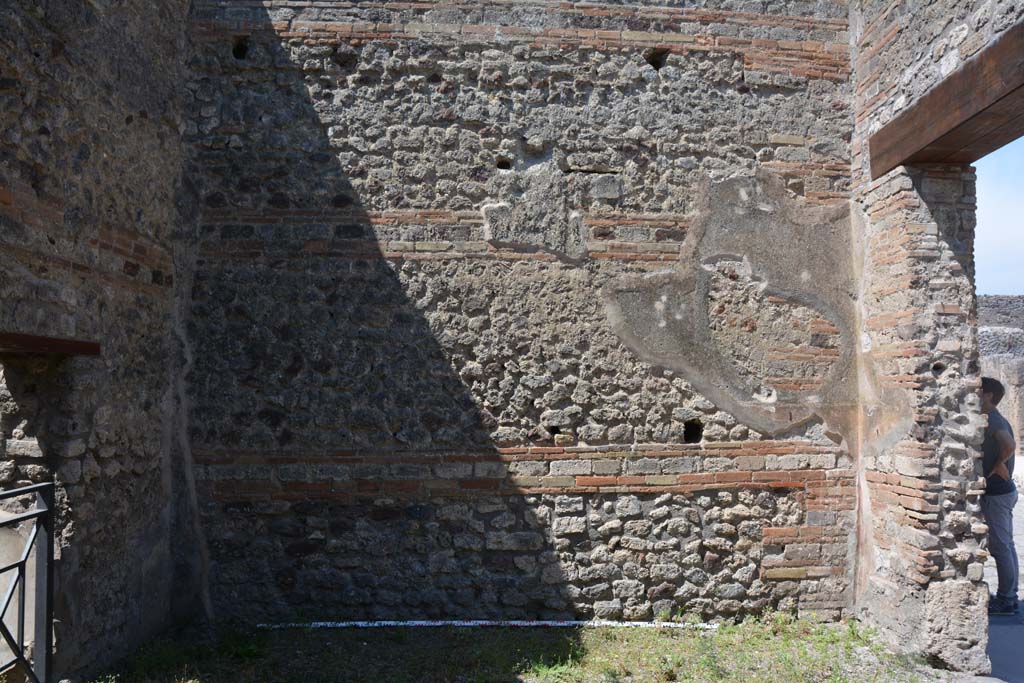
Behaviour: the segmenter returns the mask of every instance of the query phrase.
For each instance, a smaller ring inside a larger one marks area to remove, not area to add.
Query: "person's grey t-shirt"
[[[1005,464],[1010,475],[1010,480],[1005,480],[991,473],[999,457],[1000,447],[995,437],[996,431],[1007,430],[1013,438],[1013,431],[1009,424],[998,411],[994,410],[988,414],[988,424],[985,430],[982,448],[983,452],[983,474],[986,479],[986,495],[1000,495],[1010,493],[1016,490],[1012,477],[1015,463],[1015,452]]]

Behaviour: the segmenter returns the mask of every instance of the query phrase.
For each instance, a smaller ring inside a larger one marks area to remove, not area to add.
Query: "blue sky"
[[[976,162],[977,176],[977,228],[975,240],[976,285],[977,294],[1024,294],[1024,138],[1021,138]]]

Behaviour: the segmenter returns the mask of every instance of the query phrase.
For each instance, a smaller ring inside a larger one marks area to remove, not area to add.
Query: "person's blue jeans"
[[[1019,562],[1013,539],[1013,510],[1019,495],[1016,491],[1010,493],[999,495],[983,495],[981,499],[981,507],[988,529],[988,542],[989,550],[996,562],[998,578],[997,598],[1017,600]]]

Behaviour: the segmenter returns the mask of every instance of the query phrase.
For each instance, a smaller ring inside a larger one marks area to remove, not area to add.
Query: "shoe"
[[[997,596],[992,596],[988,606],[988,615],[1010,615],[1017,614],[1018,610],[1018,600],[1014,598],[1005,598]]]

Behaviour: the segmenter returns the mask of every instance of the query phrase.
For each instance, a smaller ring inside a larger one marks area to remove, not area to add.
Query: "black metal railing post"
[[[49,683],[49,678],[52,667],[53,580],[54,528],[54,487],[51,485],[36,492],[38,506],[46,510],[46,514],[39,518],[37,525],[38,531],[35,544],[36,558],[36,569],[35,637],[33,651],[34,666],[40,683]]]
[[[0,665],[0,674],[19,664],[32,683],[51,683],[52,669],[53,575],[53,560],[55,529],[54,502],[54,483],[42,483],[0,493],[0,501],[29,495],[33,496],[33,508],[0,520],[0,528],[15,527],[27,521],[33,521],[33,527],[17,561],[0,568],[0,575],[16,569],[13,581],[9,584],[0,609],[0,638],[12,652],[14,659]],[[26,657],[25,629],[26,591],[28,560],[33,554],[35,559],[34,612],[35,637],[32,648],[32,663]],[[16,635],[12,633],[3,620],[16,594],[18,599]]]

